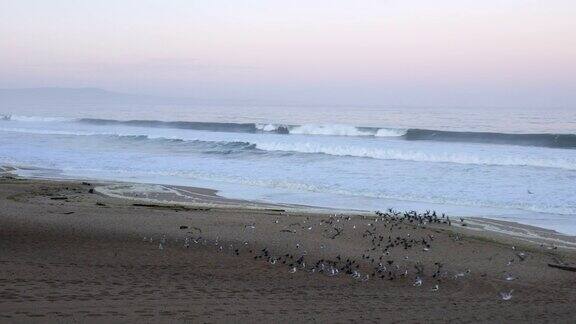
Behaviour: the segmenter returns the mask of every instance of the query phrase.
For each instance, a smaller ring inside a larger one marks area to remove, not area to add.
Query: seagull
[[[430,290],[433,291],[438,291],[439,289],[439,285],[437,284]]]
[[[522,252],[518,253],[517,256],[521,259],[519,260],[524,261],[526,257],[526,254]]]
[[[333,267],[331,267],[328,273],[329,276],[334,276],[338,275],[339,271],[339,270]]]
[[[295,268],[294,266],[290,271],[290,273],[295,273],[297,270],[296,266]]]
[[[455,274],[455,279],[461,278],[466,276],[466,273],[463,272]]]
[[[421,286],[423,282],[421,278],[419,277],[417,277],[413,285],[416,287]]]
[[[518,279],[510,274],[506,274],[505,276],[505,280],[508,281],[512,281]]]
[[[500,296],[502,300],[507,301],[512,299],[512,296],[513,290],[508,291],[510,292],[500,292]]]

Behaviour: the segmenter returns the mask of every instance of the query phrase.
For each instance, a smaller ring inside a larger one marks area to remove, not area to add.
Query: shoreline
[[[347,214],[353,214],[363,216],[373,216],[375,211],[368,211],[348,209],[328,208],[324,207],[255,201],[229,198],[218,195],[219,190],[208,188],[174,185],[170,185],[116,181],[103,181],[95,179],[80,179],[76,178],[62,179],[43,177],[24,177],[22,178],[49,181],[65,181],[80,182],[89,181],[98,184],[94,189],[100,193],[113,198],[134,200],[152,204],[177,205],[212,208],[258,210],[281,210],[292,213],[324,215]],[[468,234],[478,233],[481,237],[483,232],[492,237],[496,236],[503,240],[513,240],[527,242],[531,244],[546,245],[576,250],[576,235],[561,233],[553,229],[549,229],[517,222],[485,217],[461,217],[457,215],[449,215],[455,219],[467,219],[467,224],[461,229]],[[0,165],[0,176],[4,173],[12,174],[20,168],[12,166]],[[134,190],[126,192],[118,192],[114,189],[131,188]],[[459,226],[458,221],[453,224]],[[150,188],[155,189],[150,192]]]
[[[229,198],[218,195],[219,190],[210,188],[189,186],[133,182],[117,180],[101,180],[97,179],[72,177],[68,178],[62,178],[38,176],[24,176],[12,173],[19,170],[36,170],[36,168],[29,168],[0,165],[0,175],[7,174],[25,179],[36,180],[62,182],[91,182],[100,185],[94,190],[98,190],[103,194],[111,197],[147,201],[155,203],[190,205],[197,207],[206,207],[260,209],[271,209],[285,208],[302,213],[318,213],[323,211],[328,214],[331,213],[351,213],[372,214],[372,212],[349,209],[336,209],[324,207],[283,203],[274,203],[261,201]],[[155,197],[145,197],[141,196],[142,192],[132,191],[132,194],[128,194],[124,195],[116,193],[109,187],[118,187],[120,190],[123,187],[141,187],[144,191],[148,191],[143,187],[150,187],[165,188],[173,194],[168,194],[163,196],[159,195]],[[185,196],[188,194],[189,202],[185,199],[179,199],[177,198]],[[177,193],[174,191],[185,192],[186,194]]]
[[[405,321],[412,322],[477,321],[568,321],[574,317],[572,306],[576,301],[576,293],[571,289],[575,273],[547,266],[552,263],[572,267],[576,265],[576,251],[559,247],[550,249],[488,232],[471,230],[475,224],[465,219],[466,226],[447,225],[447,221],[424,216],[364,215],[347,214],[337,215],[289,212],[285,210],[206,207],[139,203],[133,200],[109,197],[95,191],[96,184],[73,181],[52,181],[27,179],[3,175],[0,179],[0,267],[4,274],[0,279],[0,322],[81,321],[159,322],[300,321],[340,322],[357,321]],[[504,300],[511,291],[512,300]]]

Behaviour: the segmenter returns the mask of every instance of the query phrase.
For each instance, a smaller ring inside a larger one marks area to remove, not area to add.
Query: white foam
[[[380,130],[379,128],[375,135],[377,137],[398,137],[403,136],[406,134],[406,130],[398,129],[393,129],[381,128]]]
[[[293,126],[288,127],[290,134],[307,135],[341,136],[364,136],[387,137],[399,137],[406,134],[406,130],[402,129],[382,128],[377,129],[363,128],[342,124],[303,124],[305,125]],[[256,124],[256,129],[266,132],[276,132],[280,126],[279,124]]]
[[[99,135],[91,132],[73,131],[57,130],[35,129],[25,128],[4,127],[0,127],[0,131],[12,132],[21,133],[35,134],[46,135],[69,135],[82,136]]]
[[[261,130],[267,132],[272,132],[277,130],[279,126],[274,124],[256,124],[256,128],[259,130]]]
[[[1,119],[13,121],[28,122],[68,122],[76,120],[77,119],[72,118],[56,117],[49,117],[33,116],[11,115],[3,115]]]
[[[453,163],[462,164],[485,165],[516,166],[527,166],[536,167],[557,168],[571,170],[576,170],[576,160],[572,159],[528,157],[509,156],[477,155],[470,153],[444,152],[440,151],[436,152],[428,152],[408,150],[384,149],[368,147],[330,145],[308,142],[293,143],[282,142],[262,142],[255,145],[258,149],[270,151],[284,151],[304,153],[318,153],[339,156],[345,156],[371,158],[385,160],[396,160],[420,162]]]
[[[357,128],[353,126],[336,124],[330,125],[307,124],[303,125],[294,127],[289,130],[290,134],[313,135],[320,135],[343,136],[373,136],[374,133],[367,131],[362,131]]]

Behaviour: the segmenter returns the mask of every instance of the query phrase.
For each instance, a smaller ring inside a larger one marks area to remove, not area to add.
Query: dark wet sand
[[[0,322],[282,322],[305,321],[328,322],[573,322],[576,317],[576,273],[548,267],[548,263],[576,264],[576,254],[571,250],[519,241],[503,236],[442,224],[419,226],[402,222],[392,223],[364,216],[332,217],[325,215],[288,213],[269,209],[207,208],[144,205],[134,206],[135,201],[88,193],[94,187],[75,182],[57,182],[4,178],[0,182]],[[343,271],[336,277],[308,270],[320,259],[336,261],[338,257],[356,260],[361,278],[357,280]],[[383,254],[381,248],[373,245],[368,231],[379,235],[418,240],[425,238],[431,247],[426,251],[419,243],[407,248],[400,246],[389,249],[390,255]],[[372,275],[375,265],[361,254],[393,262],[394,280]],[[306,271],[298,266],[295,273],[291,273],[293,259],[278,259],[275,265],[262,258],[264,247],[271,257],[278,258],[287,254],[297,257],[306,253]],[[423,264],[422,285],[415,288],[416,264]],[[504,302],[498,293],[511,290],[513,299]],[[444,264],[439,276],[434,276],[436,263]],[[516,277],[513,281],[506,281],[506,273]],[[405,270],[409,271],[407,276],[396,275]],[[185,237],[189,239],[190,247],[185,247]],[[166,239],[160,250],[162,236]]]

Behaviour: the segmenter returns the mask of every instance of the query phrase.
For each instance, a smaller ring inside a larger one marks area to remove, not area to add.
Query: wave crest
[[[571,170],[576,170],[576,160],[547,158],[525,157],[518,157],[486,156],[461,153],[446,153],[440,152],[430,153],[418,151],[387,149],[361,147],[343,146],[329,146],[312,143],[286,143],[268,142],[266,143],[257,143],[256,148],[268,151],[286,151],[313,154],[324,154],[336,156],[345,156],[377,159],[382,160],[397,160],[419,162],[448,163],[482,165],[515,166],[525,166],[536,167],[557,168]]]
[[[466,143],[478,143],[508,145],[531,146],[568,149],[576,149],[576,134],[520,134],[481,132],[447,131],[420,129],[404,129],[373,127],[361,127],[338,124],[310,124],[298,125],[238,123],[204,122],[146,120],[130,120],[126,121],[107,119],[91,119],[87,118],[75,119],[56,117],[5,116],[0,116],[0,121],[41,122],[76,122],[101,126],[112,125],[131,126],[153,128],[168,128],[218,132],[249,133],[265,133],[334,136],[339,136],[391,138],[395,138],[412,141],[459,142]]]
[[[73,118],[55,117],[50,117],[32,116],[12,115],[6,114],[8,115],[0,115],[0,120],[3,121],[9,121],[32,122],[70,122],[78,120]]]

